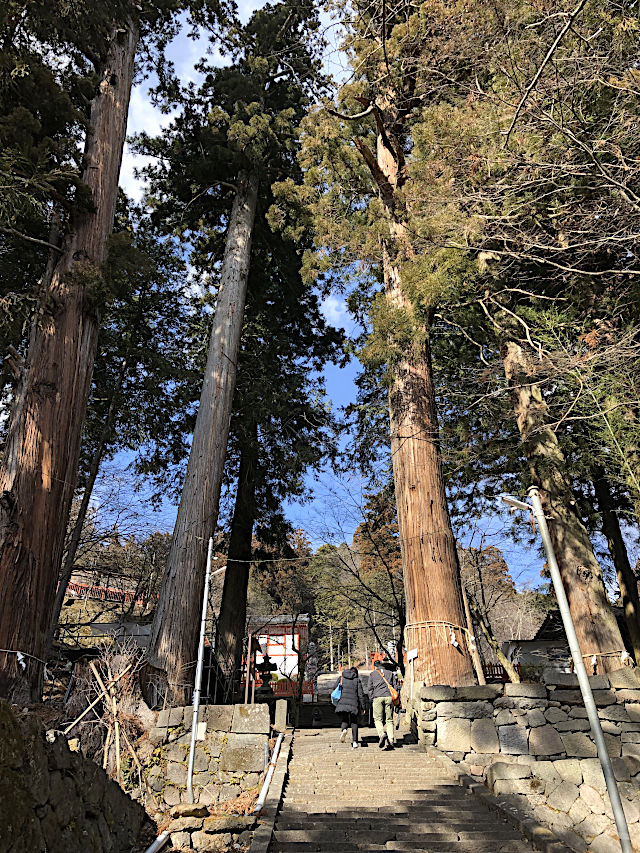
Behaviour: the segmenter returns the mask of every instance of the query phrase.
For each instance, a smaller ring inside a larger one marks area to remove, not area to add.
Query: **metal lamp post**
[[[580,688],[605,780],[623,853],[633,853],[628,827],[610,758],[606,746],[602,729],[568,603],[556,557],[553,548],[538,488],[533,486],[528,489],[531,504],[509,496],[503,496],[502,500],[513,507],[533,513],[538,523],[557,600]]]

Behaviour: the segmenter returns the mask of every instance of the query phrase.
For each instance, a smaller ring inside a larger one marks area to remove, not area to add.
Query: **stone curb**
[[[293,734],[285,734],[272,779],[269,788],[258,826],[254,832],[248,853],[267,853],[272,837],[278,811],[281,801],[290,758]]]
[[[532,844],[535,849],[547,853],[573,853],[549,828],[537,822],[504,799],[499,799],[489,791],[485,785],[466,773],[460,772],[460,768],[447,756],[435,747],[431,746],[426,749],[427,754],[436,760],[456,777],[459,784],[481,799],[488,808],[499,813],[526,837]]]

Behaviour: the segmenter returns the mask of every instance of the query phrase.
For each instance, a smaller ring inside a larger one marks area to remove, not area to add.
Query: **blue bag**
[[[342,680],[341,680],[334,689],[330,696],[332,704],[335,706],[337,705],[341,697],[342,687]]]

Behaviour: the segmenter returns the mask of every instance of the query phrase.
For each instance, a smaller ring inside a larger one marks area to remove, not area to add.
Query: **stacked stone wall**
[[[204,739],[196,742],[193,781],[194,805],[187,804],[187,769],[191,740],[192,706],[173,708],[159,712],[156,725],[148,734],[153,751],[146,762],[146,782],[154,797],[159,811],[170,813],[172,820],[168,827],[173,848],[207,851],[234,849],[243,849],[248,843],[254,818],[219,813],[218,807],[248,792],[257,791],[264,778],[265,754],[271,729],[268,704],[247,705],[217,705],[201,706],[199,721],[205,725]]]
[[[265,745],[269,741],[270,727],[269,710],[266,704],[249,705],[210,705],[201,707],[200,720],[206,724],[205,739],[196,743],[193,780],[194,799],[199,805],[210,806],[233,799],[241,793],[258,785],[264,769]],[[154,747],[154,752],[147,764],[147,778],[160,809],[168,811],[171,807],[187,802],[187,767],[191,740],[192,706],[167,709],[159,713],[156,725],[149,733],[149,738]]]
[[[414,723],[421,744],[435,746],[461,765],[464,771],[483,779],[491,790],[548,826],[574,850],[601,853],[619,850],[612,814],[596,749],[575,675],[546,670],[542,682],[454,688],[446,686],[423,687],[419,702],[413,702]],[[635,849],[640,851],[640,671],[625,668],[605,676],[595,676],[590,679],[608,750],[612,759]]]
[[[137,839],[145,818],[145,811],[135,802],[92,761],[70,750],[64,737],[59,735],[48,740],[40,724],[33,717],[15,718],[8,703],[0,700],[0,853],[113,853],[129,853]]]

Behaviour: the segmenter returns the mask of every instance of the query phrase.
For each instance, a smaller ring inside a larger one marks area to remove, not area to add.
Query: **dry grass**
[[[255,807],[260,791],[261,786],[257,786],[241,793],[238,797],[210,807],[209,811],[212,816],[219,816],[232,814],[247,815],[251,813]]]

